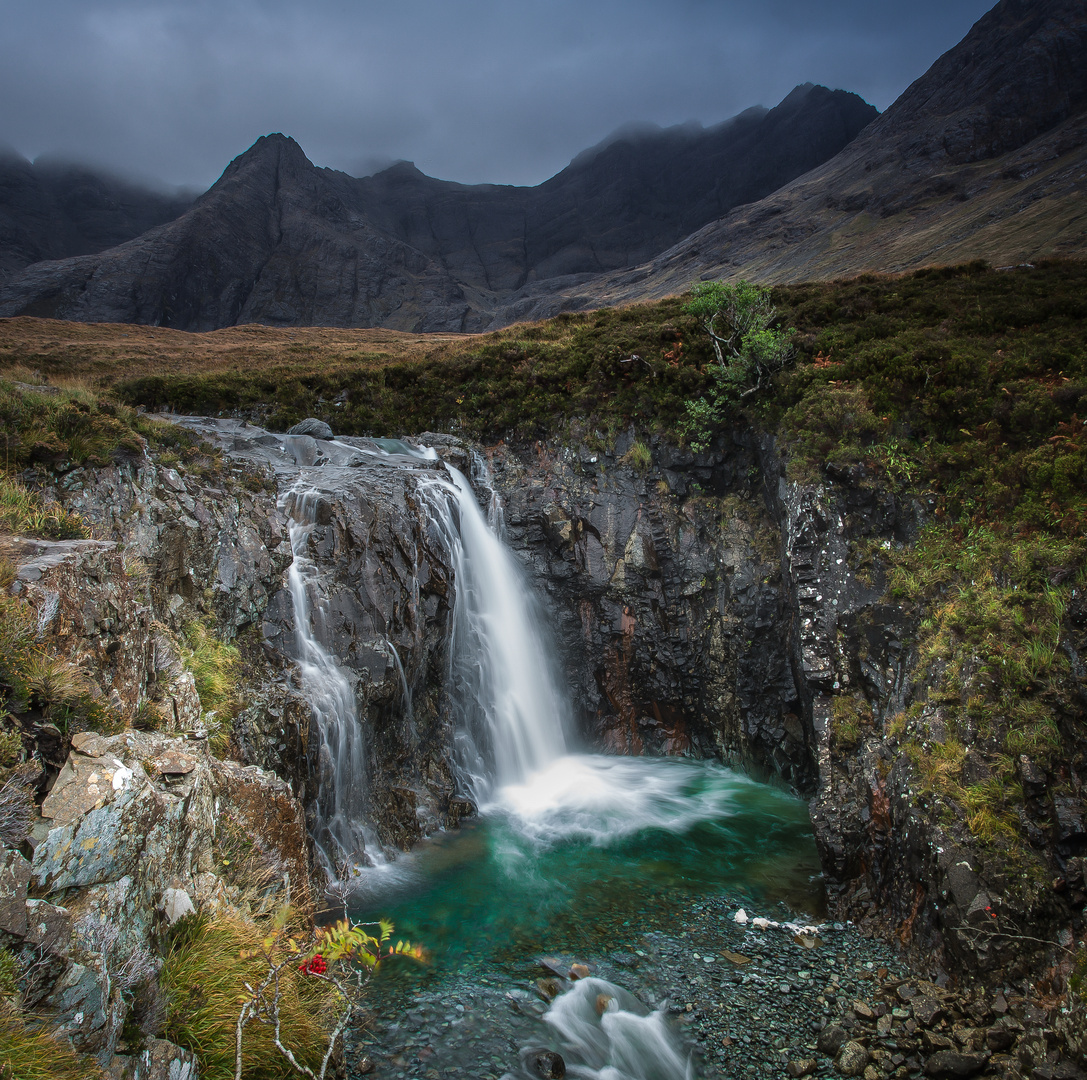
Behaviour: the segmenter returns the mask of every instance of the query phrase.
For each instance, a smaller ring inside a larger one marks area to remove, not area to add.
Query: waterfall
[[[324,648],[315,632],[324,615],[317,586],[318,570],[307,554],[308,540],[315,524],[315,510],[319,492],[304,489],[301,481],[285,495],[282,505],[289,513],[289,536],[294,559],[288,571],[288,586],[293,605],[296,656],[303,694],[309,703],[318,735],[314,840],[318,857],[330,878],[342,877],[346,866],[384,861],[375,833],[365,825],[366,751],[363,731],[358,717],[355,690],[333,656]]]
[[[482,459],[475,457],[472,472],[477,484],[488,493],[488,521],[481,511],[471,484],[459,470],[445,464],[446,476],[420,474],[419,486],[433,531],[449,553],[456,593],[449,640],[448,693],[454,729],[453,764],[459,786],[482,806],[497,789],[522,782],[566,753],[565,730],[569,708],[553,672],[544,641],[542,614],[512,555],[499,538],[504,526],[501,504]],[[287,575],[295,626],[294,645],[303,693],[310,705],[318,742],[314,834],[318,856],[329,877],[341,878],[346,867],[384,861],[378,840],[367,824],[367,748],[353,684],[321,641],[327,640],[318,569],[307,553],[320,493],[300,478],[280,501],[288,516],[293,560]],[[385,639],[401,684],[406,723],[415,742],[412,696],[405,669],[391,640]],[[438,464],[434,453],[398,443],[377,453],[410,456]]]
[[[552,670],[544,640],[542,614],[513,557],[483,517],[471,485],[461,472],[446,464],[451,482],[436,481],[429,490],[434,522],[453,560],[456,594],[450,645],[449,692],[454,715],[456,763],[460,780],[480,804],[497,788],[518,782],[566,753],[565,731],[569,707]],[[501,505],[492,492],[489,513],[497,528],[501,525]],[[486,487],[487,474],[479,458],[474,469]]]

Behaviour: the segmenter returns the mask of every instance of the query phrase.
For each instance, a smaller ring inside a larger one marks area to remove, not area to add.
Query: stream
[[[326,870],[350,889],[349,913],[355,920],[393,919],[397,936],[425,946],[429,961],[385,964],[369,990],[371,1021],[349,1039],[348,1062],[356,1074],[410,1080],[530,1080],[564,1075],[585,1080],[679,1080],[742,1074],[780,1076],[784,1056],[806,1053],[836,991],[886,959],[841,926],[824,927],[819,865],[805,804],[785,791],[709,761],[674,758],[622,758],[579,752],[572,709],[549,644],[544,611],[502,538],[502,512],[481,462],[474,462],[472,483],[448,464],[443,477],[434,451],[397,442],[378,451],[434,463],[434,478],[421,485],[433,532],[449,552],[457,581],[446,680],[456,733],[452,764],[459,788],[479,809],[456,831],[435,835],[407,853],[388,860],[358,812],[366,782],[360,722],[335,661],[319,642],[322,617],[306,545],[314,507],[302,474],[287,497],[295,562],[290,575],[301,679],[322,741],[315,839]]]
[[[669,1016],[677,1000],[659,979],[661,956],[676,942],[684,963],[694,963],[700,975],[720,976],[730,962],[681,943],[693,910],[734,909],[736,902],[806,923],[820,914],[822,898],[817,859],[803,802],[713,763],[683,760],[569,755],[558,759],[525,782],[500,789],[475,820],[425,843],[394,862],[361,872],[354,917],[389,916],[399,936],[424,944],[432,954],[427,965],[402,963],[385,968],[373,988],[375,1074],[396,1077],[458,1076],[531,1077],[542,1075],[520,1059],[535,1047],[561,1052],[569,1075],[615,1080],[658,1080],[717,1074],[695,1064],[698,1050]],[[574,982],[558,977],[575,962],[587,964],[594,978]],[[599,1023],[610,1016],[613,1030],[604,1038]],[[610,999],[601,1017],[596,1010],[601,997]],[[556,989],[560,994],[549,1010],[547,999]]]

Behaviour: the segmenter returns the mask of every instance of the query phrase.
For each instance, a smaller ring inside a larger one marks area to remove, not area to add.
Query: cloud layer
[[[296,137],[312,161],[359,175],[390,161],[407,157],[430,175],[466,182],[537,184],[565,166],[573,156],[627,122],[717,122],[753,104],[774,105],[797,83],[810,81],[852,90],[883,110],[991,6],[990,0],[766,0],[757,4],[718,0],[381,0],[81,0],[0,0],[0,140],[27,157],[59,156],[177,185],[204,188],[258,136],[277,130]]]

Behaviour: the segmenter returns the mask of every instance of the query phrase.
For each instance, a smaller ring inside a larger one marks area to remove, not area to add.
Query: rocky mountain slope
[[[581,156],[561,173],[536,188],[461,185],[428,178],[406,162],[364,180],[312,166],[296,142],[280,135],[264,137],[229,166],[217,183],[184,216],[105,253],[32,266],[0,287],[0,315],[26,314],[92,321],[137,322],[199,331],[248,322],[282,325],[384,326],[414,330],[476,330],[490,322],[496,306],[527,283],[614,270],[646,259],[742,202],[757,200],[836,153],[878,114],[855,95],[808,85],[798,88],[773,110],[753,109],[709,130],[683,128],[620,137]]]
[[[115,246],[182,215],[191,205],[193,198],[182,195],[168,195],[76,165],[43,162],[31,163],[14,153],[0,148],[0,280],[34,262],[67,258],[99,252]]]
[[[183,218],[102,254],[31,266],[0,287],[0,313],[151,324],[202,330],[248,322],[287,325],[384,326],[418,331],[482,329],[557,313],[678,293],[699,278],[745,276],[768,281],[806,280],[981,259],[1002,265],[1087,252],[1087,217],[1082,207],[1087,148],[1087,34],[1078,0],[1001,0],[957,46],[942,57],[879,118],[853,94],[801,86],[772,111],[750,110],[713,129],[619,133],[537,188],[458,185],[428,178],[407,162],[363,180],[312,167],[294,141],[271,135],[232,163],[218,183]]]
[[[746,276],[772,282],[826,279],[870,270],[884,272],[984,258],[995,265],[1010,265],[1047,257],[1080,256],[1087,250],[1087,214],[1083,206],[1087,156],[1087,28],[1078,0],[1001,0],[957,46],[944,55],[859,137],[834,158],[757,203],[742,206],[635,270],[543,290],[526,290],[497,318],[537,317],[559,311],[679,293],[699,278]]]

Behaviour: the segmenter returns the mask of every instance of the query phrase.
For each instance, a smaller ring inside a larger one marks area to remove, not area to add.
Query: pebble
[[[685,930],[623,928],[625,936],[610,953],[554,957],[547,964],[568,973],[575,964],[632,992],[651,1009],[668,1003],[669,1018],[694,1058],[694,1074],[702,1080],[775,1080],[783,1076],[862,1076],[869,1080],[921,1080],[924,1076],[1008,1075],[1018,1046],[1033,1023],[1036,1031],[1049,1022],[1046,1012],[1010,993],[974,1001],[918,978],[889,947],[840,922],[821,926],[816,949],[799,944],[785,920],[758,930],[746,910],[724,897],[676,913],[671,925]],[[553,1033],[541,1020],[550,992],[570,985],[556,976],[542,978],[537,956],[523,961],[435,976],[414,988],[376,998],[371,1025],[358,1035],[356,1057],[372,1060],[377,1078],[424,1080],[428,1068],[454,1080],[521,1080],[530,1076],[519,1063],[524,1047],[544,1047]]]

